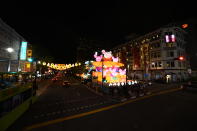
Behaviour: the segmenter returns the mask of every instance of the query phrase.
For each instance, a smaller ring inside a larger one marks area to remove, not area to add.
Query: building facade
[[[27,47],[22,47],[22,43],[25,42],[27,43],[26,40],[13,29],[5,23],[0,18],[0,72],[19,72],[19,71],[23,72],[27,72],[26,66],[28,65],[28,66],[30,69],[29,64],[27,60],[27,52],[29,45],[30,44],[24,45]],[[22,54],[24,58],[22,60],[21,58]],[[26,63],[27,63],[25,66],[24,63]]]
[[[188,69],[190,68],[189,64],[185,50],[186,40],[185,42],[185,37],[187,34],[183,29],[177,26],[166,26],[154,31],[144,35],[136,38],[124,44],[118,46],[113,49],[113,52],[115,55],[120,57],[120,62],[122,62],[126,65],[127,69],[127,75],[130,79],[153,80],[164,80],[167,82],[172,82],[184,80],[188,78]]]

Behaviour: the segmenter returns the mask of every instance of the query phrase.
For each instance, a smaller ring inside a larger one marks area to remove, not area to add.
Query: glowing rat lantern
[[[118,83],[125,82],[126,80],[126,69],[120,69],[125,65],[119,62],[118,63],[119,58],[113,56],[111,51],[109,52],[107,52],[104,50],[101,51],[102,54],[100,55],[99,56],[97,52],[95,52],[94,57],[97,60],[93,62],[92,63],[92,64],[96,70],[97,71],[93,72],[93,76],[97,77],[98,82],[102,82],[102,76],[104,80],[105,78],[105,83],[110,83],[114,85],[114,83]]]

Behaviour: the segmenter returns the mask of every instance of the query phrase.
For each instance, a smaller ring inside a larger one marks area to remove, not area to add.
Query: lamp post
[[[183,62],[184,58],[185,57],[181,56],[178,58],[180,62],[180,81],[182,81],[181,70],[181,64],[182,66],[181,62],[182,60]]]
[[[180,73],[180,82],[182,78],[181,75],[181,61],[184,61],[186,59],[182,56],[177,57],[179,58],[174,58],[174,60],[178,60],[180,63],[180,69],[179,67]]]
[[[8,59],[8,67],[7,72],[10,72],[11,61],[12,60]],[[5,50],[8,50],[6,51],[10,53],[14,52],[14,49],[10,47]]]

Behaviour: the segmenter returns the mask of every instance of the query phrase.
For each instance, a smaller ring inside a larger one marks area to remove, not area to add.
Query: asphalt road
[[[101,96],[89,90],[85,86],[81,84],[77,81],[72,78],[63,78],[63,80],[61,80],[54,83],[49,81],[47,81],[51,84],[43,90],[45,90],[39,97],[39,98],[36,103],[32,105],[28,111],[11,126],[8,130],[9,131],[20,131],[25,127],[34,124],[59,118],[62,117],[68,116],[80,113],[85,112],[106,106],[107,106],[116,102],[111,99]],[[64,79],[65,80],[67,80],[71,82],[71,87],[69,88],[62,87],[62,83]]]
[[[32,131],[41,131],[45,130],[50,131],[85,131],[123,131],[127,130],[134,131],[192,131],[197,130],[197,120],[196,122],[197,114],[197,94],[188,92],[180,91],[175,92],[151,97],[115,108],[101,112],[89,115],[75,119],[68,120],[61,122],[33,129]]]
[[[25,127],[29,127],[32,125],[41,124],[41,126],[37,128],[33,127],[32,131],[87,131],[122,131],[126,130],[137,131],[178,131],[184,131],[197,130],[197,120],[196,122],[197,114],[197,93],[182,91],[178,91],[159,95],[150,97],[114,108],[108,110],[102,111],[81,117],[73,119],[67,120],[66,119],[60,122],[55,122],[55,125],[53,122],[60,118],[66,118],[70,116],[74,116],[76,114],[82,114],[85,112],[91,112],[94,110],[100,109],[118,103],[112,100],[95,94],[90,91],[85,87],[73,79],[69,79],[72,84],[72,88],[63,88],[59,86],[61,82],[50,85],[44,93],[40,97],[38,101],[19,119],[16,122],[13,126],[9,128],[9,131],[14,131],[21,130]],[[47,124],[43,126],[42,125],[43,122],[47,122]]]

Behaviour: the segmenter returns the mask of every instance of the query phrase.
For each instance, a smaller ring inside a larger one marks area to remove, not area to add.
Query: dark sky
[[[106,46],[114,46],[121,43],[126,35],[133,33],[142,34],[153,30],[171,22],[180,21],[194,17],[195,9],[192,5],[194,3],[186,2],[184,3],[180,1],[173,2],[171,1],[155,2],[157,1],[152,2],[136,1],[132,0],[128,2],[114,0],[109,2],[96,1],[81,1],[82,2],[76,1],[69,2],[67,1],[60,3],[56,1],[48,2],[28,2],[24,3],[14,2],[5,4],[6,8],[1,10],[0,17],[9,25],[13,28],[35,47],[36,49],[35,53],[42,56],[49,55],[53,56],[57,62],[65,63],[74,61],[76,48],[78,45],[78,41],[80,37],[85,37],[89,39],[95,39],[109,44]]]

